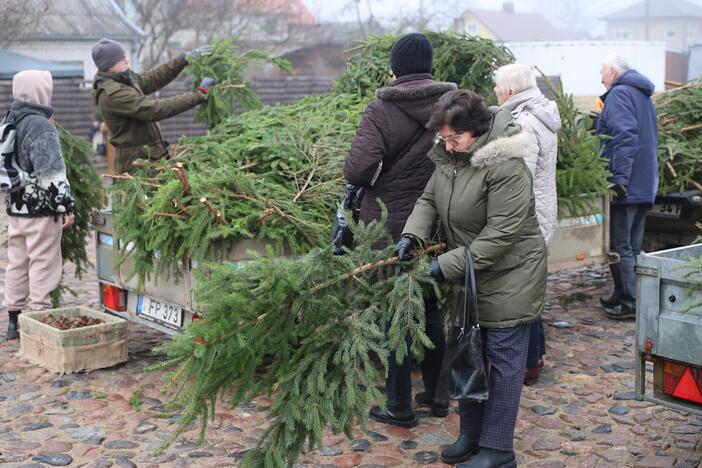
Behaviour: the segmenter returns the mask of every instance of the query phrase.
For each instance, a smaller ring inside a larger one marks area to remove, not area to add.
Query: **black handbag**
[[[463,298],[462,323],[452,326],[448,337],[443,365],[441,374],[449,399],[473,402],[483,402],[487,400],[489,395],[481,331],[479,324],[476,287],[473,261],[470,250],[466,246],[465,251],[466,262],[465,281],[465,288]]]

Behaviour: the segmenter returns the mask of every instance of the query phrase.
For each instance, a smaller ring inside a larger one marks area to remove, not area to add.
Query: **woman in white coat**
[[[500,106],[509,110],[517,123],[535,136],[538,144],[538,152],[531,152],[525,155],[525,161],[532,174],[537,218],[543,237],[548,245],[553,236],[557,222],[556,166],[557,160],[557,133],[561,125],[560,116],[556,103],[547,99],[538,88],[530,67],[522,64],[511,64],[499,68],[495,74],[495,92]],[[543,366],[543,355],[545,351],[545,341],[542,321],[540,319],[532,324],[525,380],[525,384],[534,383],[538,380],[539,368]]]

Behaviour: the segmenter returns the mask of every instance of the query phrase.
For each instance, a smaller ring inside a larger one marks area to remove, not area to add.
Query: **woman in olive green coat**
[[[547,277],[546,246],[536,218],[531,175],[524,162],[524,154],[533,150],[536,142],[532,135],[521,131],[507,110],[487,107],[483,99],[471,91],[457,90],[444,94],[437,104],[429,124],[437,133],[437,144],[428,152],[437,167],[406,224],[396,250],[403,259],[414,246],[428,242],[434,233],[437,220],[446,236],[450,250],[432,261],[432,273],[436,279],[463,282],[465,268],[464,249],[469,246],[474,261],[480,322],[483,333],[485,359],[489,364],[489,400],[483,404],[460,402],[461,434],[458,440],[442,452],[442,459],[448,463],[461,463],[477,453],[469,467],[516,467],[512,442],[526,361],[530,323],[537,319],[542,311]]]

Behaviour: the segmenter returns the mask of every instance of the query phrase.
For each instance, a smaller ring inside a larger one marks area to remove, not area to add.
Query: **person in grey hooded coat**
[[[511,64],[499,68],[495,75],[495,92],[500,106],[510,111],[516,123],[533,135],[536,139],[538,151],[529,151],[524,157],[527,166],[532,174],[537,218],[541,232],[547,245],[553,237],[557,224],[557,200],[556,177],[557,151],[557,133],[561,126],[560,116],[556,103],[547,99],[540,91],[530,67],[522,64]],[[545,336],[541,318],[531,326],[525,383],[530,384],[538,380],[539,370],[543,365],[543,356],[545,352]]]
[[[29,180],[26,185],[6,195],[6,211],[8,215],[8,261],[5,273],[5,285],[3,305],[9,316],[6,340],[19,338],[18,315],[28,307],[35,310],[51,308],[50,293],[59,285],[62,274],[61,233],[73,224],[75,203],[70,193],[70,185],[66,177],[66,167],[61,150],[58,133],[51,120],[54,110],[51,104],[53,81],[49,71],[27,70],[18,73],[13,77],[12,88],[14,101],[5,121],[16,125],[17,158],[20,168],[29,174]]]

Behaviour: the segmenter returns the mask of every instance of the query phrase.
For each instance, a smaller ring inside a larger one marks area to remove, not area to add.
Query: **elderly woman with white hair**
[[[557,221],[557,201],[556,178],[557,148],[557,132],[560,128],[561,124],[558,108],[554,102],[548,100],[537,87],[536,81],[530,67],[522,64],[511,64],[499,68],[495,75],[495,92],[500,106],[510,111],[514,119],[522,128],[535,136],[538,144],[538,152],[534,151],[525,154],[525,162],[532,174],[537,218],[541,232],[547,245],[553,237]],[[543,364],[543,355],[545,351],[545,341],[542,320],[532,323],[526,373],[524,380],[527,385],[538,381],[539,369]]]

